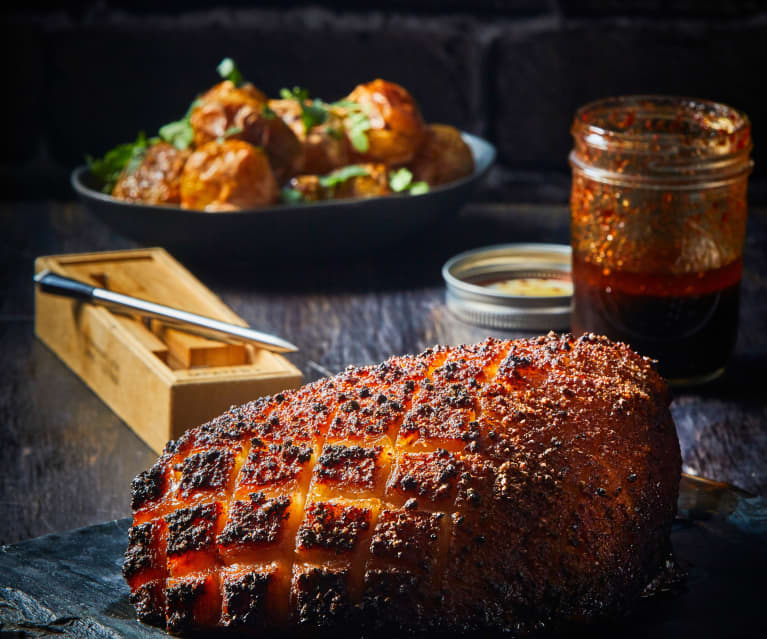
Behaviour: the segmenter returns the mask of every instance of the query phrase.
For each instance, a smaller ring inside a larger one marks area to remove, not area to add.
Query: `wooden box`
[[[112,312],[106,308],[44,293],[36,290],[35,330],[38,337],[44,342],[154,450],[160,452],[167,441],[223,412],[230,406],[301,385],[301,372],[282,356],[250,345],[219,342]],[[162,248],[39,257],[35,264],[36,273],[45,269],[121,293],[135,296],[239,325],[246,324]]]

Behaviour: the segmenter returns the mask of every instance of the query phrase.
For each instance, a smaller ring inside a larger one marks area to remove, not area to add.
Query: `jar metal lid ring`
[[[446,300],[448,308],[461,319],[470,323],[502,329],[543,330],[550,329],[559,330],[569,328],[571,295],[514,295],[476,282],[480,281],[491,282],[506,279],[536,278],[553,279],[569,279],[571,268],[571,249],[568,245],[531,243],[496,245],[464,252],[448,260],[441,270],[447,287]]]

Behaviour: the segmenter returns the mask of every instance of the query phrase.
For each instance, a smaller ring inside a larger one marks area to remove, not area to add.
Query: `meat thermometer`
[[[46,269],[36,274],[33,278],[40,290],[46,293],[68,297],[107,307],[114,311],[144,318],[156,319],[179,330],[230,343],[247,342],[269,351],[278,352],[293,352],[299,350],[295,345],[279,337],[251,329],[142,299],[118,293],[77,280],[56,274]]]

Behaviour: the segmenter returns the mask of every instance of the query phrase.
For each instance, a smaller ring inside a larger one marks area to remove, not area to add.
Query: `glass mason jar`
[[[609,98],[585,105],[577,111],[571,130],[575,144],[569,158],[573,175],[571,203],[574,297],[572,324],[573,333],[594,332],[629,343],[638,352],[658,360],[659,371],[674,384],[702,383],[720,376],[736,342],[742,257],[747,215],[747,178],[752,169],[750,124],[746,115],[720,103],[686,98],[657,96],[629,96]]]

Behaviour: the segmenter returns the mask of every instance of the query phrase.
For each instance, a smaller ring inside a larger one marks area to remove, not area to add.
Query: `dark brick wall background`
[[[216,82],[215,66],[223,56],[233,56],[249,80],[272,95],[283,86],[300,85],[327,99],[343,96],[357,83],[379,76],[401,83],[417,97],[427,120],[447,122],[490,139],[498,146],[499,162],[479,197],[486,199],[566,201],[569,189],[569,125],[575,108],[591,99],[623,93],[671,93],[720,100],[746,111],[753,121],[756,168],[752,180],[751,202],[767,202],[767,122],[766,77],[767,53],[767,2],[763,1],[589,0],[476,0],[299,3],[281,2],[251,3],[233,0],[217,8],[200,1],[155,3],[148,0],[132,2],[73,1],[64,8],[56,3],[10,1],[1,9],[0,42],[4,77],[3,116],[4,141],[0,150],[0,186],[4,198],[71,197],[67,174],[87,153],[100,154],[117,143],[134,138],[139,129],[153,134],[161,124],[179,117],[196,94]]]

